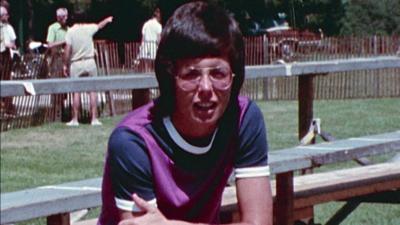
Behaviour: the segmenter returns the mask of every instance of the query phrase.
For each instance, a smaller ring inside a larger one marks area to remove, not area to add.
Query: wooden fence
[[[387,97],[400,97],[400,68],[383,68],[383,69],[331,72],[329,76],[323,75],[316,76],[313,81],[315,86],[313,96],[316,99],[376,98]],[[345,37],[341,38],[307,39],[298,39],[297,45],[293,46],[296,53],[285,60],[290,60],[288,65],[295,65],[300,62],[339,59],[349,59],[362,56],[372,57],[378,55],[394,55],[400,44],[400,37],[381,37],[376,36],[365,38]],[[1,97],[0,131],[16,128],[27,127],[53,121],[68,121],[70,117],[71,95],[66,93],[35,96]],[[101,75],[110,76],[117,74],[135,74],[144,72],[143,64],[138,58],[140,43],[119,43],[103,41],[97,41],[95,46],[97,51],[96,60]],[[242,93],[254,100],[293,100],[297,99],[299,81],[297,76],[271,77],[266,76],[256,78],[246,79]],[[27,54],[12,65],[12,80],[18,80],[56,78],[63,77],[60,51],[53,51],[46,54]],[[281,37],[273,37],[262,36],[258,37],[250,37],[245,40],[246,65],[257,65],[274,64],[282,58],[282,52],[278,48],[282,42]],[[125,113],[132,109],[133,92],[129,90],[115,90],[111,91],[99,92],[98,105],[100,114],[104,116]],[[80,117],[83,122],[89,119],[89,102],[87,94],[82,94],[82,108]],[[151,98],[158,97],[158,91],[156,87],[150,90]]]

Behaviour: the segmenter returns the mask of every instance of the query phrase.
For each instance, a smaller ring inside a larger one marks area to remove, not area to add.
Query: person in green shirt
[[[56,11],[56,15],[57,21],[50,25],[48,28],[47,36],[46,40],[48,45],[48,50],[47,61],[48,77],[62,77],[63,75],[62,67],[63,63],[62,56],[63,58],[63,48],[65,44],[65,38],[68,28],[67,24],[68,14],[68,10],[65,8],[58,8]]]
[[[67,23],[68,16],[68,12],[66,8],[58,8],[56,12],[57,21],[52,24],[48,27],[47,37],[46,40],[49,46],[49,48],[51,48],[63,45],[65,42],[65,36],[67,32],[68,28]]]

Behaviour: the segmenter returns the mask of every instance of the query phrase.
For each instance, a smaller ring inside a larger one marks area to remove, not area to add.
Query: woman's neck
[[[183,138],[189,143],[196,146],[207,146],[210,142],[217,127],[216,125],[212,126],[196,127],[186,123],[183,121],[172,116],[171,121],[173,125],[177,131],[181,136]]]

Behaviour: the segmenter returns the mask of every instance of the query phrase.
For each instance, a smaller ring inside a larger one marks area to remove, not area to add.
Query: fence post
[[[275,212],[276,224],[283,225],[292,225],[294,222],[294,217],[293,213],[294,207],[294,200],[293,177],[293,172],[286,172],[288,173],[278,174],[276,178],[276,203]],[[299,132],[299,139],[303,138],[307,133],[313,117],[313,95],[314,91],[313,84],[313,79],[314,75],[303,75],[299,76],[298,89],[298,101],[299,107],[298,114]]]
[[[314,75],[309,74],[305,75],[299,76],[298,83],[298,105],[299,103],[298,112],[298,124],[299,140],[301,140],[308,132],[313,119],[313,107],[314,91],[314,87],[313,83]],[[312,206],[307,210],[311,212],[310,217],[305,220],[309,220],[313,219],[313,208]],[[311,169],[302,171],[302,173],[312,173],[312,167]],[[311,141],[312,145],[316,142],[314,137]]]
[[[301,140],[308,132],[311,123],[313,118],[313,106],[314,90],[313,81],[314,75],[301,75],[303,76],[299,76],[298,83],[298,102],[299,106],[298,115],[298,121],[299,125],[298,129],[299,133],[299,140]]]
[[[274,224],[281,225],[294,225],[294,202],[293,179],[293,171],[279,174],[276,175],[276,199],[274,207],[274,217],[275,219]]]
[[[47,225],[70,225],[70,214],[68,213],[62,213],[60,214],[52,215],[47,217]]]
[[[137,90],[132,90],[132,109],[135,109],[149,102],[150,100],[150,90],[148,89],[135,89]]]
[[[263,64],[268,64],[270,63],[269,58],[268,45],[269,43],[268,38],[266,34],[264,34],[263,37]],[[263,99],[264,101],[269,99],[268,92],[269,90],[268,83],[272,80],[268,78],[263,78]],[[276,79],[274,78],[273,78],[271,79]]]

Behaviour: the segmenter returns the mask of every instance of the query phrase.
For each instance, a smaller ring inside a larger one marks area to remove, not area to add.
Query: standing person
[[[15,32],[13,28],[9,23],[9,16],[7,8],[3,6],[0,6],[0,65],[1,71],[2,77],[1,75],[1,80],[10,80],[11,78],[11,50],[15,50],[16,48],[15,39],[16,41],[16,36]]]
[[[97,69],[95,59],[94,60],[95,53],[93,37],[96,32],[104,27],[114,19],[111,16],[106,18],[97,24],[93,23],[83,23],[80,21],[72,26],[67,32],[65,39],[66,39],[66,43],[64,51],[64,75],[72,78],[87,77],[93,77],[97,76]],[[78,118],[80,103],[80,93],[73,93],[72,116],[72,120],[65,125],[69,126],[79,126]],[[100,121],[97,118],[97,92],[90,92],[91,125],[102,125]]]
[[[57,21],[51,24],[48,28],[46,41],[47,41],[49,48],[60,46],[64,44],[65,42],[65,36],[67,32],[68,28],[67,24],[68,14],[68,10],[65,8],[58,8],[56,11],[56,19]]]
[[[63,48],[62,48],[65,43],[65,38],[68,28],[67,24],[68,16],[68,10],[65,8],[58,8],[56,11],[56,22],[52,23],[48,28],[46,40],[50,51],[50,54],[48,60],[49,76],[62,76],[62,67],[63,62],[62,58],[63,54]]]
[[[16,48],[15,39],[16,41],[16,35],[14,30],[12,26],[8,23],[9,17],[7,8],[3,6],[0,6],[0,80],[11,80],[11,76],[12,58],[11,50],[15,50]],[[0,102],[2,114],[3,112],[5,116],[14,116],[15,112],[15,109],[12,103],[12,97],[4,97]]]
[[[154,61],[156,57],[157,46],[159,42],[162,30],[161,19],[161,13],[159,8],[156,8],[153,14],[153,17],[145,22],[142,28],[142,37],[140,49],[138,58],[143,62],[144,66],[144,71],[147,72],[151,71]]]
[[[178,8],[166,24],[162,34],[155,62],[155,72],[160,90],[160,98],[130,113],[120,122],[111,135],[109,140],[102,185],[102,210],[98,224],[102,225],[127,224],[144,225],[150,224],[154,225],[203,224],[218,224],[222,194],[232,170],[236,176],[236,188],[241,218],[239,224],[253,224],[272,225],[272,197],[269,178],[268,149],[265,126],[262,113],[255,103],[244,97],[239,97],[239,93],[244,80],[244,48],[243,37],[236,22],[221,8],[199,1],[185,4]]]

